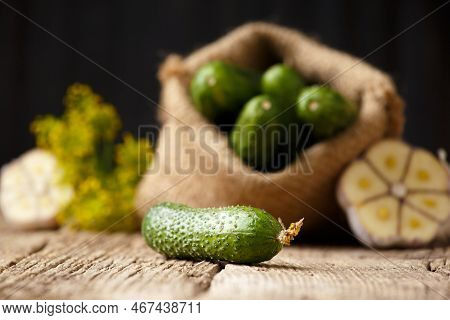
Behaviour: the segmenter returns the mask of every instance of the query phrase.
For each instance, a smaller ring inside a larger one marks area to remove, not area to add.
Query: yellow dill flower
[[[65,126],[58,126],[54,128],[49,136],[50,145],[53,152],[58,156],[66,158],[72,157],[74,159],[79,159],[93,154],[95,147],[92,142],[94,137],[94,131],[88,126],[81,126],[76,123],[65,123]]]
[[[76,83],[68,87],[66,94],[64,98],[64,104],[68,110],[73,109],[77,109],[83,111],[89,109],[93,105],[100,103],[101,99],[100,95],[95,94],[89,86],[80,83]]]
[[[59,119],[51,115],[44,116],[39,116],[32,122],[30,126],[31,132],[35,135],[36,139],[36,143],[39,148],[47,149],[51,149],[50,141],[50,137],[52,134],[54,129],[58,127],[64,125],[61,119]]]
[[[64,171],[64,177],[63,181],[72,185],[75,193],[73,199],[69,204],[57,217],[58,223],[77,229],[93,230],[124,231],[135,230],[137,226],[133,200],[136,186],[140,178],[140,173],[144,172],[152,159],[153,153],[150,143],[144,139],[137,140],[130,134],[125,134],[122,144],[113,145],[121,126],[121,121],[113,105],[103,102],[101,97],[94,93],[89,86],[81,84],[74,84],[68,88],[64,101],[66,109],[62,117],[58,118],[47,116],[38,118],[31,124],[31,130],[36,135],[37,145],[50,151],[56,156]]]
[[[97,135],[97,137],[102,138],[109,140],[114,140],[121,127],[121,122],[119,117],[115,109],[112,105],[106,103],[102,103],[97,105],[95,109],[90,109],[87,113],[86,111],[86,116],[90,122],[90,124],[94,129]]]
[[[116,174],[118,180],[124,183],[137,184],[138,181],[141,175],[145,173],[148,166],[151,162],[153,158],[153,151],[149,142],[147,139],[135,139],[130,133],[125,133],[123,139],[123,143],[117,145],[115,157],[117,165]]]
[[[89,178],[80,184],[75,198],[66,209],[65,211],[58,215],[57,220],[59,223],[64,224],[76,229],[96,231],[132,231],[137,229],[137,219],[132,205],[129,206],[132,202],[127,193],[116,192],[105,187],[100,180],[93,178]]]

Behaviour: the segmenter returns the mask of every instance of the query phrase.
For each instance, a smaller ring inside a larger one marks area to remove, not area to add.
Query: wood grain
[[[227,264],[222,272],[215,276],[207,293],[203,298],[268,299],[447,299],[450,295],[450,277],[449,249],[389,251],[381,251],[379,254],[367,249],[351,248],[298,248],[286,248],[276,257],[270,261],[256,266],[243,266]]]
[[[24,233],[18,234],[2,233],[0,237],[1,272],[0,277],[0,298],[19,299],[120,299],[154,298],[181,299],[194,298],[208,287],[212,278],[220,269],[218,265],[213,263],[168,260],[146,247],[139,235],[75,233],[63,231],[50,234],[39,234],[34,237]],[[21,245],[27,242],[31,245],[27,248]],[[19,243],[17,249],[13,243]]]
[[[20,232],[0,228],[0,298],[7,299],[156,299],[370,299],[442,299],[450,296],[450,248],[382,251],[378,253],[362,248],[324,247],[306,247],[298,246],[285,249],[271,261],[253,266],[172,260],[167,259],[148,248],[138,234],[99,234],[82,232],[77,233],[66,230],[39,232]]]

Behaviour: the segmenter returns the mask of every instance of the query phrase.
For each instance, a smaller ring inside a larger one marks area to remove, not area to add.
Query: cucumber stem
[[[279,221],[282,226],[283,226],[283,230],[279,234],[278,238],[281,243],[286,246],[289,246],[291,241],[298,235],[303,224],[303,218],[295,223],[291,223],[288,229],[286,229],[280,219]]]

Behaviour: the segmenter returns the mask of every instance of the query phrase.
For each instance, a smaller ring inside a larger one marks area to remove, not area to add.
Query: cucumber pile
[[[301,126],[305,124],[311,125],[315,140],[331,138],[349,126],[357,117],[358,109],[354,104],[347,100],[337,92],[326,86],[305,86],[305,80],[292,68],[284,64],[277,64],[272,66],[261,75],[254,71],[248,70],[220,61],[212,61],[201,67],[192,78],[190,88],[191,96],[197,110],[209,120],[219,124],[229,121],[235,122],[229,135],[230,146],[245,163],[256,170],[265,171],[275,171],[281,169],[296,157],[299,145],[304,145],[304,141],[300,140]]]

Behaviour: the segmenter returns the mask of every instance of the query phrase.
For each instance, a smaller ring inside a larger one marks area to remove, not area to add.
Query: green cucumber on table
[[[281,221],[277,221],[273,216],[264,210],[247,206],[235,206],[216,208],[193,208],[181,204],[165,202],[152,207],[144,218],[142,224],[142,233],[147,244],[152,248],[170,258],[175,258],[193,260],[202,260],[221,261],[245,264],[257,263],[269,260],[273,257],[282,249],[283,245],[289,245],[299,231],[303,223],[303,219],[293,224],[286,230]]]

